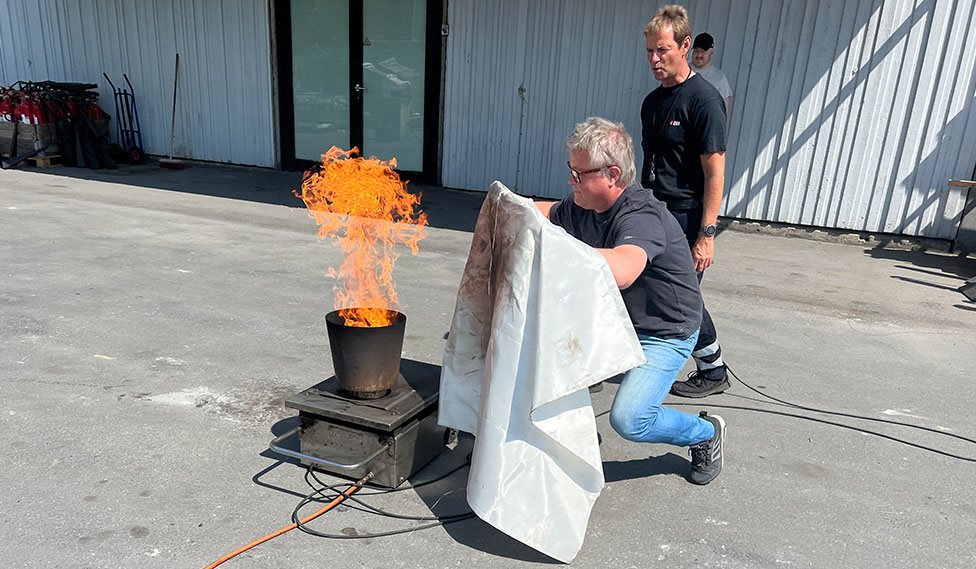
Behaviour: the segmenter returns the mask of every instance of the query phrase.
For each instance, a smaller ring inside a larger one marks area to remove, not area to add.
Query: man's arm
[[[614,276],[618,288],[625,289],[632,285],[643,271],[648,261],[647,254],[644,249],[636,245],[625,244],[617,246],[611,249],[596,249],[606,260]]]
[[[724,184],[725,152],[717,152],[700,155],[704,174],[703,212],[701,227],[717,224],[719,211],[721,206]],[[692,249],[692,254],[696,271],[702,272],[712,264],[714,256],[714,238],[701,233]]]
[[[549,218],[549,213],[551,209],[558,202],[548,201],[535,201],[533,202],[543,215],[544,217]]]
[[[617,246],[611,249],[603,248],[596,249],[605,259],[613,275],[618,288],[625,289],[632,285],[644,269],[648,260],[647,252],[642,248],[636,245],[625,244]],[[558,202],[538,201],[533,202],[543,215],[548,219],[550,210]]]

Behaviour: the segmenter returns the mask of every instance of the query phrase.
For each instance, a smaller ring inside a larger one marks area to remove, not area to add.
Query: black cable
[[[956,438],[976,445],[976,439],[974,439],[933,428],[891,420],[827,410],[799,405],[783,400],[774,397],[760,391],[748,384],[740,378],[726,365],[729,372],[736,380],[752,391],[768,399],[787,406],[803,410],[825,414],[840,416],[877,422],[912,428],[935,433],[941,435]]]
[[[923,450],[951,458],[967,462],[976,462],[976,458],[963,456],[933,448],[879,432],[841,423],[787,412],[751,407],[716,404],[708,404],[709,407],[722,408],[758,412],[802,419],[843,428],[876,436]],[[976,445],[976,440],[970,438],[928,427],[891,420],[865,416],[804,406],[792,403],[788,401],[776,398],[754,388],[736,375],[730,367],[726,364],[729,373],[740,383],[752,391],[767,399],[788,407],[818,413],[883,423],[916,429],[959,439]],[[671,406],[690,406],[703,407],[702,403],[693,403],[676,402],[667,404]],[[599,416],[606,414],[609,410],[598,415]]]
[[[431,523],[409,528],[376,533],[351,535],[343,534],[330,534],[311,529],[301,522],[299,514],[300,509],[315,500],[315,496],[322,494],[323,489],[316,489],[302,500],[292,513],[292,522],[296,524],[297,528],[306,533],[320,537],[332,539],[366,539],[404,534],[458,522],[474,517],[475,513],[462,514],[442,517]],[[347,486],[354,486],[353,483]]]
[[[344,502],[352,502],[362,507],[357,507],[351,504],[346,506],[365,513],[402,520],[415,521],[431,521],[431,523],[405,529],[376,533],[354,535],[326,533],[311,529],[301,522],[299,511],[311,502],[320,501],[319,497],[325,501],[331,501],[335,496],[326,495],[326,491],[334,492],[338,495],[356,484],[346,483],[333,485],[327,484],[320,480],[310,465],[306,470],[304,480],[313,491],[302,499],[292,513],[292,520],[300,530],[311,535],[332,539],[364,539],[389,536],[413,532],[467,520],[475,516],[473,512],[440,516],[411,516],[390,512],[371,505],[356,497],[348,496]],[[397,488],[377,490],[364,494],[360,491],[359,496],[382,495],[400,491],[417,489],[443,480],[470,464],[470,456],[462,464],[435,478],[419,483],[401,486]],[[309,477],[320,486],[317,487],[310,482]]]
[[[948,457],[968,462],[976,462],[976,458],[965,457],[912,442],[892,436],[847,424],[796,414],[759,408],[740,406],[717,404],[709,404],[708,407],[751,411],[777,415],[802,419],[852,430],[858,432],[869,434]],[[681,406],[701,406],[701,404],[691,403],[673,403],[668,405]],[[911,426],[904,424],[900,424],[904,426]]]
[[[462,514],[454,514],[443,516],[410,516],[386,511],[366,503],[357,497],[350,496],[346,499],[359,504],[366,509],[354,508],[364,512],[391,518],[418,521],[430,521],[452,519],[464,516],[468,516],[470,512]],[[319,494],[326,501],[333,499],[323,491],[328,490],[340,494],[354,484],[348,483],[333,485],[326,484],[319,480],[312,470],[308,469],[306,473],[306,482],[313,490],[312,496]],[[466,465],[465,463],[437,479],[423,483],[426,485],[447,477]],[[310,475],[321,487],[317,488],[307,481]],[[301,507],[314,500],[303,500]],[[420,487],[422,485],[416,485],[412,488]]]
[[[361,504],[364,509],[356,508],[357,510],[374,515],[396,519],[412,521],[437,521],[461,519],[465,519],[470,516],[473,512],[468,512],[460,514],[453,514],[441,516],[411,516],[389,512],[368,504],[358,499],[348,496],[345,501],[351,501]],[[316,489],[302,500],[295,511],[314,501],[318,501],[315,496],[320,496],[326,501],[331,501],[335,496],[329,496],[324,493],[324,488]],[[335,491],[334,487],[329,486],[328,489]]]

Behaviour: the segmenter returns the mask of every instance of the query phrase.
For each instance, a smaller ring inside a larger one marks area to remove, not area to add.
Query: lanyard
[[[696,74],[692,69],[687,78],[680,84],[674,87],[669,107],[666,113],[662,116],[655,134],[655,148],[658,149],[669,117],[673,111],[679,96],[678,89],[689,79]],[[656,179],[656,156],[659,152],[655,152],[651,157],[652,168],[651,172]]]

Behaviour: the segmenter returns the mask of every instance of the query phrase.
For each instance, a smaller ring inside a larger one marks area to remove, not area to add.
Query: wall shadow
[[[183,170],[161,169],[156,162],[135,166],[121,165],[115,170],[98,170],[61,166],[46,168],[23,168],[23,171],[36,174],[126,185],[305,209],[304,203],[292,193],[300,187],[303,173],[262,168],[206,163],[189,162],[189,167]],[[437,228],[468,232],[473,232],[478,213],[485,197],[485,193],[450,189],[408,183],[408,191],[421,193],[421,209],[427,213],[429,226]]]

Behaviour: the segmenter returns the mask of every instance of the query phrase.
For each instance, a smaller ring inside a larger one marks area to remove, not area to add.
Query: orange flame
[[[396,310],[398,301],[392,277],[394,264],[398,256],[396,244],[406,244],[415,256],[418,252],[418,242],[425,237],[426,214],[419,210],[420,196],[407,192],[405,183],[393,169],[396,165],[395,158],[386,163],[374,157],[367,159],[353,155],[359,153],[356,147],[347,152],[333,146],[322,157],[322,164],[305,173],[299,194],[319,226],[318,236],[322,239],[333,237],[346,255],[338,271],[334,304],[347,326],[366,327],[386,326],[393,323],[391,310]],[[334,277],[335,271],[330,268],[329,275]]]

